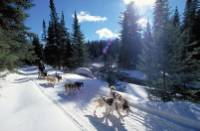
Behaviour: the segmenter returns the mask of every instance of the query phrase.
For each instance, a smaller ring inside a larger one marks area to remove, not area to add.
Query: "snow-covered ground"
[[[8,74],[4,80],[0,80],[0,87],[2,87],[0,91],[0,110],[1,108],[0,117],[0,131],[9,131],[13,130],[18,131],[41,131],[45,130],[50,131],[74,130],[101,131],[137,131],[150,130],[159,131],[163,130],[176,131],[193,131],[200,130],[200,127],[198,123],[200,123],[200,105],[187,102],[172,102],[166,103],[149,101],[147,92],[140,86],[132,84],[126,83],[127,87],[125,93],[121,93],[124,97],[128,99],[131,105],[131,109],[132,111],[129,116],[124,118],[124,121],[120,121],[116,114],[109,116],[109,120],[107,122],[102,114],[103,109],[99,109],[96,116],[93,115],[94,106],[93,99],[100,95],[108,95],[109,93],[106,82],[97,79],[93,79],[78,75],[69,73],[65,74],[61,72],[63,79],[61,82],[57,83],[54,88],[48,85],[46,81],[37,79],[37,68],[33,67],[27,67],[19,70],[21,74]],[[75,81],[80,81],[84,82],[84,86],[81,91],[73,94],[67,94],[64,90],[63,86],[65,82],[72,82]],[[52,74],[59,71],[51,69],[48,73]]]
[[[65,131],[70,128],[74,131],[78,131],[82,130],[70,119],[71,118],[65,117],[64,113],[40,92],[36,87],[29,79],[22,76],[20,76],[16,74],[12,74],[5,78],[7,79],[3,81],[1,81],[1,86],[4,88],[1,90],[0,105],[0,124],[1,122],[0,130],[3,131],[58,131]]]

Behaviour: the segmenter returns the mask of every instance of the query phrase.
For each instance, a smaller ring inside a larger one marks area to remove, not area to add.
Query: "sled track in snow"
[[[144,106],[142,106],[137,103],[130,102],[130,106],[138,109],[151,114],[157,116],[161,117],[174,122],[183,126],[188,127],[194,129],[200,130],[200,126],[199,121],[191,120],[193,119],[188,118],[178,115],[171,114],[167,112],[162,112],[164,111],[157,110],[153,108],[149,108]],[[44,92],[39,85],[35,82],[33,81],[35,80],[30,79],[38,88],[39,91],[43,94],[56,105],[57,105],[58,108],[63,111],[64,114],[71,118],[78,127],[83,131],[90,131],[90,129],[88,129],[78,122],[78,120],[76,120],[69,112],[65,112],[67,111],[62,107],[62,105],[57,102],[57,101],[53,99]],[[24,75],[26,75],[25,73]]]
[[[165,112],[151,108],[150,108],[143,106],[140,105],[136,103],[131,102],[130,105],[131,106],[133,107],[141,110],[148,113],[161,117],[174,122],[181,125],[187,127],[191,127],[189,128],[200,130],[200,124],[199,124],[200,122],[198,121],[193,120],[188,118],[177,115],[171,114],[167,112]]]
[[[52,103],[56,105],[56,107],[58,107],[67,117],[71,118],[72,121],[83,131],[92,131],[88,129],[78,122],[78,120],[77,120],[69,113],[63,108],[61,104],[60,104],[55,100],[53,99],[44,92],[39,85],[35,82],[33,81],[35,80],[30,79],[31,82],[36,85],[38,90],[47,98],[52,102],[54,102]]]
[[[184,117],[168,113],[169,112],[165,112],[151,108],[150,108],[136,104],[138,103],[130,103],[130,106],[138,109],[151,114],[154,115],[161,117],[174,122],[181,125],[187,127],[191,127],[189,128],[200,130],[200,128],[199,121],[197,121]],[[72,115],[65,111],[65,109],[55,100],[54,100],[46,94],[45,93],[41,88],[39,85],[32,80],[31,81],[35,84],[37,84],[36,85],[41,92],[55,104],[68,116],[81,128],[79,129],[83,129],[83,131],[90,131],[77,121]]]

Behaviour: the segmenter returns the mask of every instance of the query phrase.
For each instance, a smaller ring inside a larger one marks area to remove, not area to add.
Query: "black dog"
[[[75,82],[75,84],[74,82],[75,86],[80,87],[84,87],[84,83],[82,82]]]

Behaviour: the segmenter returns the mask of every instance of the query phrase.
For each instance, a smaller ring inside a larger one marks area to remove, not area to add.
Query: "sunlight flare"
[[[155,2],[155,0],[124,0],[122,1],[126,4],[132,3],[130,2],[136,2],[134,3],[138,6],[152,6]]]
[[[140,27],[145,28],[146,28],[148,21],[146,18],[142,17],[143,18],[140,18],[137,22]]]

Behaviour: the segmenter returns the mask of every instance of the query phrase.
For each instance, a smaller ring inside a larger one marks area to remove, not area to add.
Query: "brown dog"
[[[55,77],[57,78],[58,82],[62,80],[62,76],[56,73]]]
[[[48,75],[45,77],[48,83],[53,85],[54,88],[57,78],[54,76]]]

